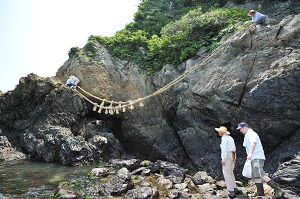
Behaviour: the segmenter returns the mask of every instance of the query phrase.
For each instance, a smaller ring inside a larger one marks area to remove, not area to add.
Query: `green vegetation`
[[[116,165],[112,167],[111,166],[106,176],[106,174],[102,175],[104,176],[99,176],[95,175],[95,173],[90,172],[77,178],[71,180],[65,181],[61,181],[57,186],[58,189],[64,189],[68,190],[73,191],[78,194],[82,193],[85,188],[90,187],[98,186],[108,180],[110,177],[115,175],[121,167],[122,166]],[[59,192],[55,193],[55,192],[51,194],[50,198],[53,199],[62,198],[64,197],[62,193]],[[105,196],[105,191],[104,187],[101,187],[99,192],[97,193],[101,196]],[[88,196],[84,199],[88,199],[92,197],[91,196]]]
[[[81,52],[81,49],[78,47],[74,47],[70,49],[68,54],[69,58],[71,58],[75,56],[78,57]]]
[[[113,56],[117,57],[137,63],[147,74],[151,74],[157,70],[161,69],[165,64],[172,64],[176,65],[190,58],[194,57],[196,52],[202,47],[206,47],[211,51],[219,46],[221,38],[225,35],[242,28],[249,24],[250,19],[247,15],[248,10],[241,7],[227,8],[224,7],[224,1],[218,0],[212,0],[208,2],[203,0],[142,0],[134,17],[134,22],[127,24],[125,28],[119,31],[112,37],[90,35],[88,43],[84,48],[82,52],[76,48],[72,48],[69,53],[69,57],[74,56],[81,57],[85,54],[84,59],[89,60],[94,57],[97,50],[94,44],[95,41],[106,47]],[[235,0],[236,3],[240,3],[239,0]]]
[[[59,191],[58,193],[54,194],[56,193],[52,193],[50,196],[50,199],[57,199],[61,197],[62,195]]]

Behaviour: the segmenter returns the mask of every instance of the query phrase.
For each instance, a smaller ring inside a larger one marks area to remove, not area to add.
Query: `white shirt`
[[[253,131],[253,130],[249,128],[245,135],[243,143],[243,145],[246,149],[247,156],[249,154],[250,150],[251,143],[255,142],[256,144],[255,148],[252,155],[252,160],[255,159],[264,159],[265,161],[265,157],[263,147],[260,139],[257,133]]]
[[[76,85],[80,82],[78,78],[74,76],[70,76],[71,80],[74,85]]]
[[[66,85],[73,83],[72,82],[70,78],[69,78],[66,83]]]
[[[235,152],[236,150],[235,142],[234,141],[232,137],[227,134],[226,134],[222,136],[221,141],[220,148],[221,146],[221,158],[223,162],[224,162],[228,154],[228,153]]]

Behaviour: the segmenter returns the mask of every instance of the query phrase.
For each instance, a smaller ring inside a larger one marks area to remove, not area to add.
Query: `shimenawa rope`
[[[116,101],[100,98],[84,90],[84,89],[79,86],[75,87],[77,88],[84,93],[102,102],[100,103],[102,104],[98,104],[94,102],[77,90],[75,89],[81,96],[89,102],[94,105],[93,110],[93,111],[97,111],[98,108],[98,113],[101,113],[104,109],[104,113],[113,115],[114,114],[119,114],[120,111],[125,112],[127,107],[132,110],[133,108],[134,110],[134,104],[139,103],[140,107],[145,105],[141,102],[147,99],[155,96],[167,90],[171,87],[175,85],[186,77],[193,71],[202,66],[211,58],[213,57],[223,49],[223,47],[219,47],[219,48],[206,57],[198,64],[192,67],[184,73],[163,87],[151,94],[142,98],[141,98],[134,100],[129,100],[125,102],[121,101]],[[105,104],[109,104],[109,106],[105,106]]]

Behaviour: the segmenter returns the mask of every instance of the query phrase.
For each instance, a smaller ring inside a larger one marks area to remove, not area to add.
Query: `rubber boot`
[[[257,188],[257,192],[254,196],[254,197],[261,196],[265,196],[264,191],[263,184],[261,183],[255,183],[255,184]]]
[[[274,194],[273,199],[277,199],[282,197],[284,195],[284,191],[281,189],[280,188],[278,185],[274,180],[269,180],[271,181],[267,182],[268,185],[273,188],[275,193]]]
[[[229,196],[230,198],[234,198],[235,196],[235,192],[233,191],[229,191]]]

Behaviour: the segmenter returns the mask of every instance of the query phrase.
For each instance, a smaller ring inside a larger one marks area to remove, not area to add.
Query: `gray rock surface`
[[[12,148],[11,144],[5,136],[0,136],[0,162],[7,161],[23,159],[25,159],[27,158],[25,154],[13,148]]]
[[[130,189],[132,189],[134,185],[131,178],[131,175],[127,168],[121,168],[118,172],[116,176],[112,177],[106,184],[105,182],[104,188],[105,192],[107,195],[120,196],[124,193],[125,193]]]
[[[15,90],[5,93],[0,96],[1,101],[0,106],[1,115],[0,122],[3,136],[8,139],[13,147],[28,155],[29,158],[42,160],[48,162],[54,162],[58,161],[66,165],[80,165],[107,159],[111,157],[120,158],[123,150],[120,144],[113,134],[108,132],[110,127],[104,123],[98,121],[90,122],[88,118],[88,105],[84,99],[74,90],[64,87],[54,79],[48,78],[41,78],[33,74],[29,74],[28,76],[20,79],[20,83]],[[95,128],[100,126],[103,128]],[[87,133],[85,129],[89,129]]]

